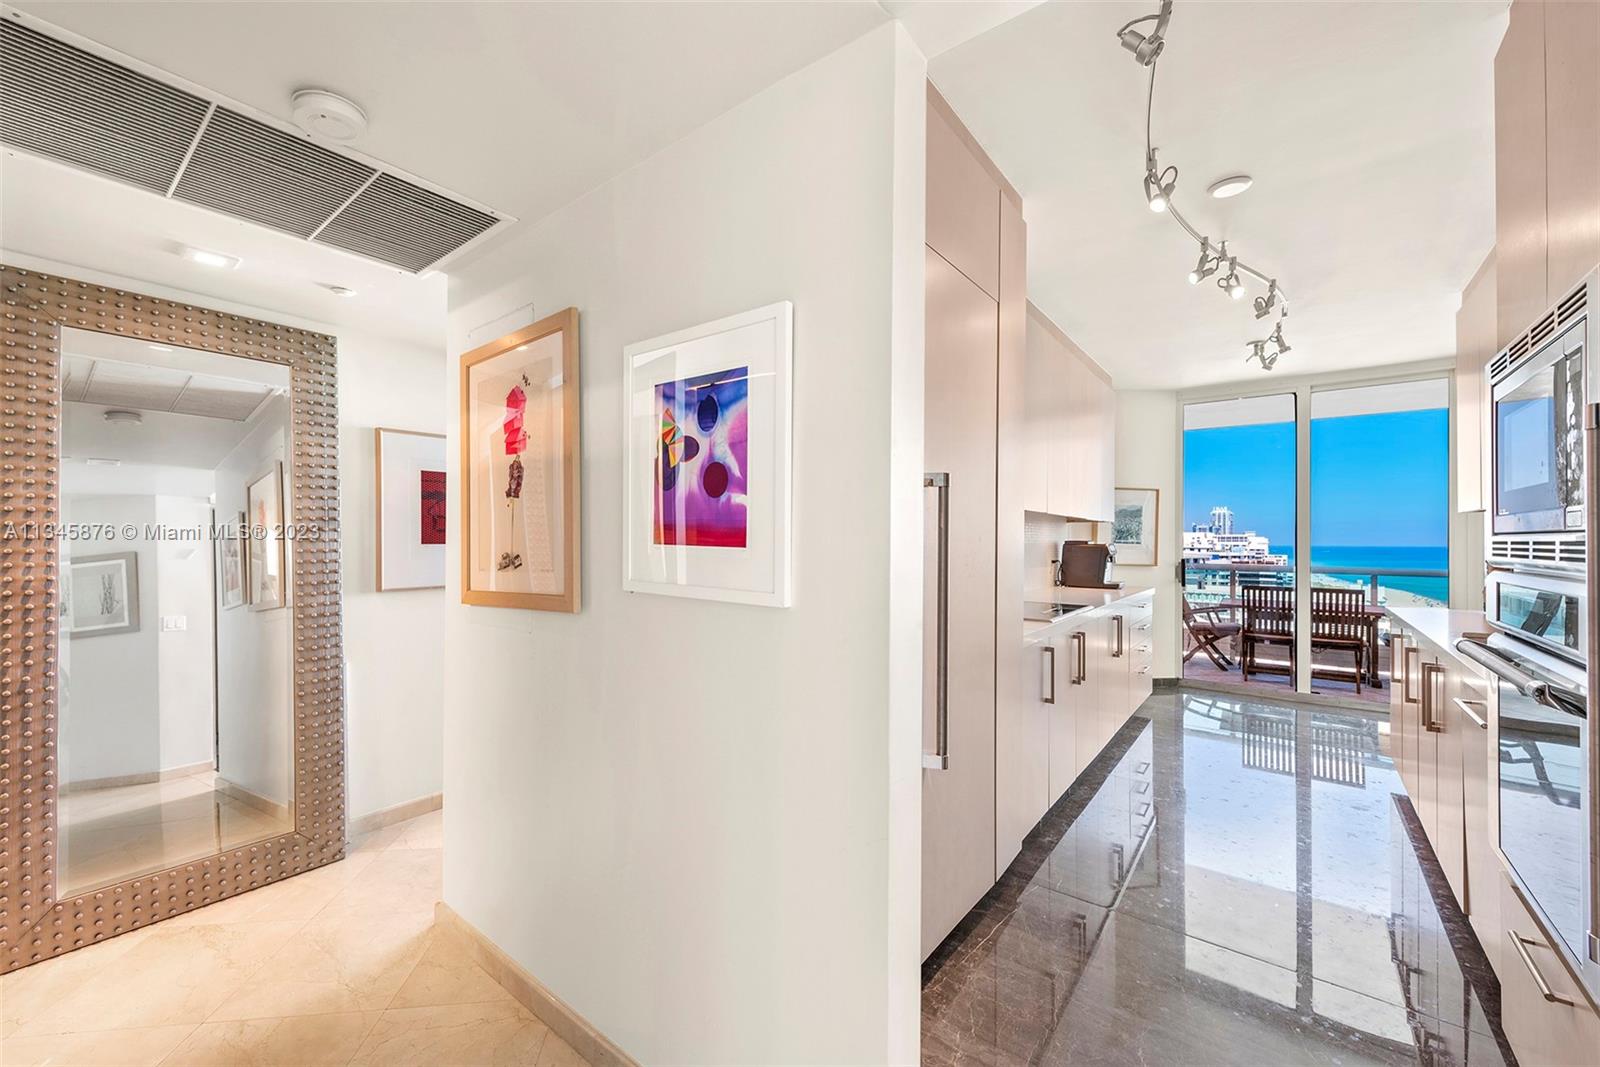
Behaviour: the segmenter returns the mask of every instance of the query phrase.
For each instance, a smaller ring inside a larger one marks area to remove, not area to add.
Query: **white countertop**
[[[1472,635],[1481,636],[1492,631],[1483,612],[1432,607],[1400,606],[1387,608],[1388,614],[1407,628],[1414,631],[1436,649],[1476,674],[1483,673],[1483,667],[1456,651],[1456,641],[1464,636]]]
[[[1023,619],[1023,637],[1028,640],[1046,636],[1047,632],[1078,618],[1088,612],[1153,592],[1153,587],[1128,583],[1121,589],[1053,586],[1046,589],[1031,589],[1024,597],[1024,603],[1050,603],[1083,605],[1079,609],[1048,621]]]

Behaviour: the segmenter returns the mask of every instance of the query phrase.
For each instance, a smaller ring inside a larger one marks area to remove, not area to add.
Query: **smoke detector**
[[[357,104],[342,96],[325,90],[308,89],[295,92],[292,97],[292,121],[303,131],[314,138],[343,143],[354,141],[366,133],[368,123],[365,113]]]

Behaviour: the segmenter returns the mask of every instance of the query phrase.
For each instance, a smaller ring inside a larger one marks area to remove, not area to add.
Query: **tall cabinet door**
[[[1497,349],[1531,324],[1548,306],[1548,251],[1545,47],[1545,3],[1516,2],[1511,5],[1509,24],[1495,59],[1496,243],[1497,269]]]
[[[1545,22],[1547,179],[1547,212],[1548,299],[1551,304],[1558,301],[1600,262],[1600,5],[1591,0],[1568,0],[1543,5]]]
[[[939,540],[937,490],[925,490],[925,752],[935,752],[938,671],[946,671],[948,720],[947,768],[923,771],[923,954],[928,956],[992,884],[995,876],[995,585],[996,427],[998,307],[995,300],[929,248],[926,255],[925,470],[948,475],[946,660],[941,664],[935,637],[939,630],[937,585]]]
[[[1048,775],[1047,808],[1058,800],[1075,779],[1078,771],[1078,711],[1080,686],[1076,684],[1078,665],[1078,639],[1067,633],[1052,638],[1048,663],[1041,663],[1048,701]]]

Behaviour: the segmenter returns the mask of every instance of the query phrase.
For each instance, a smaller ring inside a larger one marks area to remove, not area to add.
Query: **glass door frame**
[[[1291,377],[1276,377],[1263,373],[1253,380],[1178,391],[1175,408],[1177,450],[1174,475],[1178,536],[1174,543],[1180,545],[1183,526],[1185,409],[1187,405],[1279,395],[1293,395],[1295,403],[1295,520],[1294,585],[1296,590],[1295,647],[1297,668],[1294,689],[1295,696],[1341,704],[1342,698],[1320,696],[1311,692],[1311,597],[1305,592],[1311,588],[1311,452],[1312,394],[1319,391],[1396,384],[1444,378],[1448,385],[1448,505],[1448,545],[1452,608],[1457,606],[1457,578],[1463,523],[1457,521],[1457,402],[1456,361],[1452,358],[1417,362],[1389,368],[1370,368]],[[1182,657],[1183,625],[1181,610],[1176,613],[1178,684],[1184,684]],[[1182,596],[1183,566],[1181,548],[1173,565],[1178,596]],[[1242,684],[1227,687],[1232,691],[1248,692]]]

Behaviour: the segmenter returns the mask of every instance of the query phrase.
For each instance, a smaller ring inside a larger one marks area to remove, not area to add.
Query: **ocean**
[[[1450,565],[1447,546],[1314,546],[1311,553],[1312,567],[1350,567],[1407,570],[1447,570]],[[1380,576],[1380,586],[1405,592],[1445,604],[1448,600],[1448,577]],[[1273,544],[1269,550],[1288,556],[1290,563],[1294,561],[1293,546]],[[1359,575],[1342,575],[1347,580],[1359,580]]]

